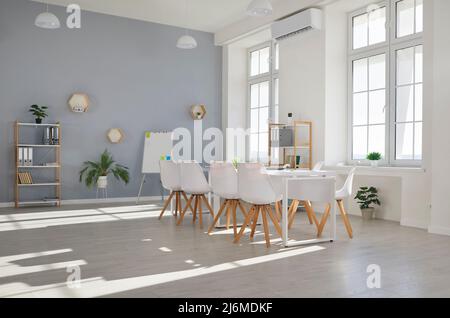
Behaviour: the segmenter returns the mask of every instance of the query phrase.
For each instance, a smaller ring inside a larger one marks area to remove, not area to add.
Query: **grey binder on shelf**
[[[272,141],[272,146],[275,147],[292,147],[294,144],[294,134],[293,129],[292,127],[289,127],[285,128],[279,128],[275,129],[275,135]]]

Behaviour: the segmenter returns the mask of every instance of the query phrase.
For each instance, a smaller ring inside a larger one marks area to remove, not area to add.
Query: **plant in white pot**
[[[98,189],[106,189],[108,184],[107,179],[108,175],[112,174],[118,180],[122,180],[125,184],[129,184],[129,175],[128,168],[122,165],[116,163],[110,153],[106,150],[101,154],[99,162],[89,161],[84,162],[82,170],[80,172],[80,182],[82,182],[84,177],[86,186],[90,188],[96,184]]]
[[[382,159],[382,155],[380,153],[376,152],[372,152],[367,155],[366,159],[369,160],[372,167],[378,167],[378,164],[381,159]]]
[[[357,193],[355,198],[361,210],[362,216],[364,220],[370,220],[374,218],[374,214],[375,210],[374,205],[379,205],[380,207],[381,203],[378,197],[378,190],[374,187],[361,187]]]

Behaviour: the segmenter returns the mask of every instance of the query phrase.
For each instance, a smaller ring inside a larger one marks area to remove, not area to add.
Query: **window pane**
[[[269,106],[269,82],[267,81],[259,84],[259,107],[265,107]]]
[[[353,125],[367,125],[368,111],[368,107],[367,103],[368,103],[367,93],[366,92],[364,93],[360,93],[354,94],[353,103]]]
[[[367,154],[367,127],[354,127],[353,130],[353,159],[356,160],[362,160],[366,158]]]
[[[362,60],[357,60],[353,62],[353,92],[356,92],[367,91],[368,87],[368,73],[367,75],[368,69],[368,59],[360,59]]]
[[[416,18],[415,16],[416,22],[416,33],[419,33],[423,31],[423,0],[416,0]]]
[[[263,134],[259,134],[259,154],[260,162],[265,163],[268,161],[268,133],[261,133]]]
[[[415,47],[415,82],[418,83],[423,82],[423,46],[420,45],[420,46]]]
[[[258,115],[258,109],[251,109],[250,114],[250,125],[251,133],[257,133],[258,131],[258,124],[259,120]]]
[[[396,124],[396,160],[413,160],[413,124]]]
[[[279,105],[279,79],[275,79],[274,82],[274,103],[275,105]]]
[[[375,152],[381,153],[384,158],[385,154],[385,125],[377,125],[375,126],[369,126],[369,138],[368,153]]]
[[[415,86],[415,121],[422,121],[423,119],[423,89],[422,84],[420,84]]]
[[[415,126],[415,132],[414,139],[415,137],[414,148],[414,160],[422,160],[422,123],[416,123]]]
[[[275,70],[279,70],[279,45],[278,42],[275,46]]]
[[[384,88],[386,87],[386,61],[385,54],[374,56],[369,58],[369,89],[372,90]]]
[[[259,111],[259,132],[268,132],[269,114],[269,108],[267,107],[263,108],[260,108]]]
[[[279,108],[280,107],[276,106],[274,108],[273,114],[274,113],[273,117],[272,119],[274,123],[279,123]]]
[[[369,17],[369,45],[380,43],[386,41],[386,8],[384,7],[370,12]]]
[[[251,53],[251,69],[250,74],[251,76],[255,76],[259,74],[259,51],[255,51]]]
[[[414,48],[406,48],[408,49],[398,50],[397,53],[397,85],[401,85],[412,84],[414,80]]]
[[[369,124],[384,124],[386,119],[385,108],[386,103],[386,99],[385,90],[381,90],[377,91],[371,92],[369,94]]]
[[[401,37],[409,35],[414,34],[415,16],[414,12],[415,12],[414,0],[404,0],[397,3],[397,37]]]
[[[255,108],[259,106],[259,84],[253,84],[255,85],[251,85],[250,90],[251,108]]]
[[[414,120],[414,86],[406,86],[397,88],[396,114],[396,122],[410,122]]]
[[[353,18],[353,49],[357,49],[368,46],[368,14],[364,14]]]
[[[268,73],[269,72],[270,64],[270,48],[268,47],[261,50],[260,51],[260,74]]]
[[[258,134],[251,134],[250,137],[250,152],[249,150],[250,161],[255,162],[257,161],[258,155]]]

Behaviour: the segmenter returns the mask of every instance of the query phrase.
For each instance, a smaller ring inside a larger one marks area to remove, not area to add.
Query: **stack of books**
[[[32,176],[30,172],[19,172],[18,175],[19,184],[33,184],[33,181]]]

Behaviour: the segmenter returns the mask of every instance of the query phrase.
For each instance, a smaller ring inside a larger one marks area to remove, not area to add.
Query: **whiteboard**
[[[167,155],[172,157],[171,150],[172,152],[172,142],[171,138],[172,134],[171,132],[145,132],[145,137],[143,157],[142,166],[142,174],[160,173],[160,167],[159,163],[160,162],[162,155],[165,159]]]

